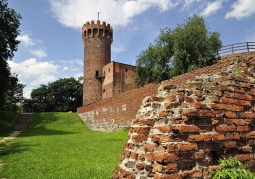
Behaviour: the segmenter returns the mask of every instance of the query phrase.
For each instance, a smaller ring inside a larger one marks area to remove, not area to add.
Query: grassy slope
[[[82,122],[78,115],[75,113],[34,113],[29,128],[25,131],[16,139],[2,146],[4,150],[0,152],[1,160],[5,163],[0,171],[0,178],[17,179],[15,178],[38,179],[64,179],[62,178],[75,179],[83,178],[90,179],[105,179],[110,177],[116,165],[119,161],[124,143],[127,137],[127,131],[118,131],[110,133],[106,133],[89,130]]]
[[[9,135],[12,131],[12,127],[14,120],[18,113],[17,112],[1,111],[0,112],[0,140]]]

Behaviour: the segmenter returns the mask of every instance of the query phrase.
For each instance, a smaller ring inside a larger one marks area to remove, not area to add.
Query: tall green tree
[[[26,99],[24,103],[24,110],[28,111],[32,111],[36,112],[40,111],[44,111],[48,112],[53,111],[59,111],[63,112],[66,111],[76,111],[78,107],[82,105],[82,91],[83,87],[82,82],[82,78],[80,78],[76,79],[72,77],[70,78],[61,78],[47,85],[42,85],[38,88],[37,89],[33,89],[31,93],[31,99]]]
[[[217,53],[220,48],[222,44],[220,38],[220,34],[217,32],[210,32],[208,27],[202,16],[195,15],[185,20],[183,24],[178,24],[176,28],[172,29],[170,28],[161,29],[160,34],[155,41],[155,45],[149,45],[147,49],[141,52],[137,59],[136,64],[135,83],[137,87],[143,86],[149,83],[158,83],[162,81],[181,74],[206,66],[211,65],[216,62]]]
[[[5,93],[3,105],[0,108],[0,110],[9,111],[15,111],[19,110],[20,107],[24,100],[23,94],[23,90],[25,86],[25,85],[19,82],[18,80],[18,76],[17,74],[13,74],[10,78],[8,86],[8,89],[6,93]]]
[[[0,91],[0,106],[4,105],[3,104],[5,93],[7,92],[8,88],[9,81],[11,80],[11,76],[10,69],[7,62],[8,58],[10,60],[14,57],[14,52],[18,50],[17,49],[19,42],[16,38],[19,34],[19,30],[18,29],[20,25],[20,21],[21,17],[20,14],[16,13],[14,9],[8,8],[8,4],[7,0],[0,0],[0,82],[1,86]]]

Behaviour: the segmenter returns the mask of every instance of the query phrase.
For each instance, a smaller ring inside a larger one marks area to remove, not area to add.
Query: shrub
[[[243,164],[239,161],[233,158],[227,159],[224,158],[219,160],[220,165],[219,166],[219,170],[212,174],[212,179],[255,179],[255,174],[254,174],[245,168]]]

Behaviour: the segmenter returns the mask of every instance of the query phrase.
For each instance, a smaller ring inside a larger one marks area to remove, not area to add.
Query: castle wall
[[[132,119],[134,119],[137,113],[137,110],[141,107],[141,102],[146,96],[150,95],[157,94],[158,85],[154,84],[150,84],[145,87],[126,92],[116,96],[98,101],[92,104],[84,106],[78,108],[77,111],[84,122],[88,127],[94,130],[107,131],[112,131],[120,129],[125,127],[130,126]]]
[[[255,53],[245,53],[227,56],[214,65],[162,82],[159,87],[157,95],[150,95],[144,99],[135,119],[132,120],[129,130],[128,138],[123,150],[123,155],[112,176],[113,179],[124,178],[134,179],[137,178],[173,179],[206,178],[210,178],[210,173],[218,169],[218,159],[225,157],[233,157],[241,161],[250,169],[255,171],[255,72]]]

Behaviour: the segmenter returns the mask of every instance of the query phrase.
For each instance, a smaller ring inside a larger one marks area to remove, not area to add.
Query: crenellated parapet
[[[99,23],[101,22],[98,19],[96,24],[94,21],[89,22],[85,22],[87,23],[83,25],[82,30],[82,37],[83,41],[87,39],[96,37],[105,38],[109,39],[112,43],[113,39],[113,28],[109,25],[111,24],[106,24],[106,22]]]

